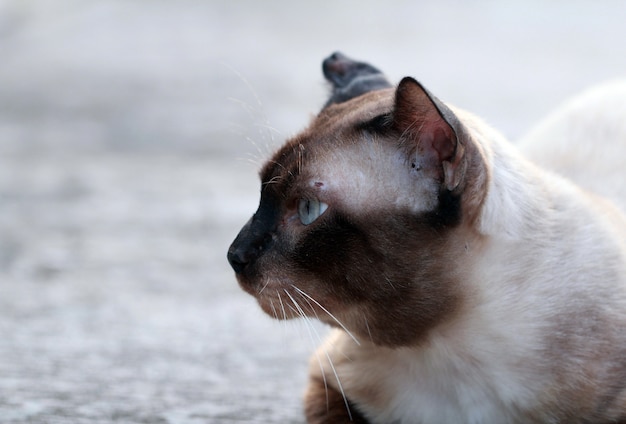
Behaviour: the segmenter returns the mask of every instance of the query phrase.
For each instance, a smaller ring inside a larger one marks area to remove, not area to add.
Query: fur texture
[[[242,288],[256,297],[262,309],[276,318],[315,317],[337,328],[312,358],[305,406],[308,422],[431,423],[626,423],[626,218],[612,203],[571,183],[567,170],[559,169],[559,149],[574,151],[580,142],[604,149],[602,131],[591,127],[589,134],[564,135],[563,141],[551,135],[575,116],[568,108],[523,143],[532,152],[550,151],[544,162],[562,174],[552,173],[527,160],[504,138],[473,115],[444,104],[411,78],[405,78],[396,88],[371,91],[324,108],[305,131],[288,141],[263,168],[260,207],[230,247],[228,255]],[[626,130],[616,124],[610,151],[626,153]],[[583,157],[588,177],[609,175],[604,163]],[[624,172],[615,170],[610,193],[619,201],[624,198]],[[305,226],[302,216],[319,204],[329,206]],[[604,182],[583,181],[591,188],[602,187]],[[602,100],[590,109],[601,116]],[[626,109],[611,112],[626,119]],[[579,140],[569,148],[564,139]]]

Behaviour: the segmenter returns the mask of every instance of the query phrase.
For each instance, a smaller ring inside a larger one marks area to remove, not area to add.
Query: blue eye
[[[328,205],[316,199],[306,199],[304,198],[299,200],[298,207],[298,213],[300,220],[303,225],[308,225],[315,221],[319,216],[321,216],[328,207]]]

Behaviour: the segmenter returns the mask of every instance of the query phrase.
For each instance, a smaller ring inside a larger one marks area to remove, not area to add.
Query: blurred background
[[[111,0],[0,0],[0,423],[302,423],[300,398],[306,379],[307,358],[326,329],[318,325],[312,333],[303,322],[275,322],[263,314],[251,297],[239,289],[224,257],[229,244],[256,207],[259,189],[256,172],[262,162],[283,140],[305,126],[322,105],[328,92],[321,73],[321,60],[336,50],[378,66],[395,82],[407,74],[416,77],[441,99],[479,114],[514,141],[565,98],[595,83],[626,75],[626,4],[622,1],[388,1],[290,1]]]

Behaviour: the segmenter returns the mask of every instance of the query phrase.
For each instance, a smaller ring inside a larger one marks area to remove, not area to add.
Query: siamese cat
[[[260,206],[229,248],[228,257],[241,287],[256,298],[261,308],[276,319],[314,317],[336,328],[311,359],[310,378],[304,401],[308,423],[626,423],[626,218],[609,197],[624,203],[626,170],[615,162],[626,159],[626,90],[622,90],[620,110],[604,109],[600,93],[588,108],[584,101],[559,113],[521,143],[537,162],[531,162],[501,135],[474,116],[441,101],[414,79],[406,76],[396,87],[378,86],[331,101],[302,132],[286,142],[262,168]],[[335,94],[344,84],[328,76]],[[571,182],[582,174],[581,187]]]

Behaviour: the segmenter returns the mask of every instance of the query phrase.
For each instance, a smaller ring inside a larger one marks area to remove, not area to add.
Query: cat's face
[[[264,311],[277,318],[284,319],[306,315],[346,329],[356,335],[387,345],[404,345],[414,342],[421,334],[457,311],[460,304],[457,267],[463,246],[457,242],[459,232],[467,232],[462,208],[466,167],[465,149],[456,135],[464,131],[453,117],[444,118],[450,111],[428,95],[414,80],[404,80],[398,88],[371,92],[344,103],[325,108],[305,131],[287,142],[264,167],[261,173],[261,198],[259,208],[231,245],[228,256],[242,288],[255,297]]]

